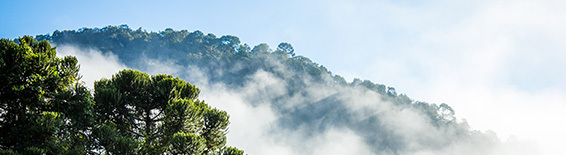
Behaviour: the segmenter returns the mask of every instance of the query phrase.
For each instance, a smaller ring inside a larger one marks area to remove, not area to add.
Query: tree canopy
[[[105,79],[95,82],[95,115],[100,124],[94,132],[105,149],[115,154],[120,154],[124,151],[134,154],[200,154],[219,153],[226,142],[226,134],[229,122],[227,113],[209,106],[203,101],[197,99],[199,92],[198,88],[178,78],[174,78],[170,75],[151,75],[135,70],[123,70],[116,74],[110,79]],[[112,148],[116,146],[126,146],[125,149]],[[118,136],[106,136],[109,134]]]
[[[93,123],[91,112],[93,102],[89,91],[81,84],[76,81],[80,78],[78,74],[79,66],[76,58],[70,56],[59,58],[55,56],[55,49],[46,41],[38,42],[31,37],[25,36],[15,41],[19,43],[5,39],[0,39],[0,78],[0,115],[0,148],[5,152],[15,152],[35,154],[78,154],[87,153],[92,150],[92,140],[89,133]]]
[[[225,146],[230,116],[224,111],[212,107],[198,99],[199,88],[171,75],[151,75],[135,70],[122,70],[109,79],[102,79],[96,82],[93,97],[88,89],[79,82],[79,65],[75,57],[69,56],[62,58],[56,57],[56,50],[45,40],[38,42],[28,35],[13,41],[5,39],[0,39],[0,91],[0,154],[194,154],[244,154],[241,150]]]

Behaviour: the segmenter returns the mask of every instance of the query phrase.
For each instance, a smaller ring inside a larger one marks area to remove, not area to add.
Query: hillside
[[[200,31],[193,31],[168,29],[158,32],[148,32],[141,29],[134,30],[125,25],[100,28],[82,28],[78,30],[56,31],[49,35],[37,35],[36,40],[47,40],[56,45],[71,45],[83,48],[93,48],[105,53],[111,53],[117,56],[121,62],[131,68],[146,71],[156,62],[168,64],[177,68],[172,74],[197,85],[220,85],[233,92],[243,92],[244,101],[252,107],[267,106],[276,114],[276,120],[267,132],[294,135],[287,137],[267,136],[289,144],[316,138],[334,130],[347,131],[361,138],[363,145],[367,146],[372,153],[377,154],[452,153],[464,150],[483,152],[499,140],[493,135],[470,130],[466,122],[455,118],[455,112],[448,104],[435,104],[414,100],[391,87],[366,80],[355,79],[349,82],[308,58],[298,55],[301,51],[295,51],[290,43],[281,43],[274,49],[265,44],[260,44],[252,47],[240,41],[238,37],[229,35],[218,37],[213,34],[205,34]],[[296,143],[288,146],[305,154],[312,154],[317,151],[306,144]]]

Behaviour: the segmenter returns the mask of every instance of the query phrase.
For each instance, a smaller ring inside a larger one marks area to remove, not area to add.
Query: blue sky
[[[466,119],[473,128],[481,130],[495,130],[503,141],[512,135],[521,140],[533,141],[549,154],[560,150],[559,141],[566,138],[564,121],[566,106],[566,46],[566,3],[553,0],[528,1],[496,0],[459,1],[437,0],[372,1],[366,0],[342,1],[302,0],[274,1],[168,1],[157,3],[150,1],[105,1],[4,1],[0,2],[0,38],[14,38],[25,35],[49,34],[56,30],[74,30],[84,27],[103,27],[109,25],[127,24],[134,29],[141,27],[148,31],[160,31],[166,28],[195,30],[222,35],[234,35],[252,46],[266,42],[273,48],[280,42],[289,42],[294,46],[297,54],[306,56],[330,69],[333,73],[345,76],[349,80],[356,77],[396,87],[398,92],[405,93],[417,100],[448,104],[455,108],[458,117]]]

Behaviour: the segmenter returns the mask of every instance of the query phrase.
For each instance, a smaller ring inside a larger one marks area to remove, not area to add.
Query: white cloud
[[[418,100],[439,103],[446,103],[454,108],[458,117],[468,120],[472,128],[483,130],[493,130],[504,140],[513,135],[520,141],[528,141],[539,145],[544,154],[566,154],[564,150],[556,146],[566,136],[563,132],[566,126],[559,123],[566,115],[561,112],[565,110],[566,78],[566,40],[566,12],[563,8],[566,2],[557,0],[523,0],[519,1],[507,0],[454,1],[434,0],[427,1],[315,1],[312,10],[321,14],[320,29],[308,31],[308,26],[298,30],[308,34],[320,36],[320,41],[313,40],[307,41],[313,47],[297,46],[297,51],[320,53],[310,58],[326,66],[332,71],[349,79],[356,78],[366,79],[396,87],[398,91]]]
[[[277,118],[268,105],[253,106],[248,103],[243,93],[229,90],[228,91],[224,85],[215,85],[211,86],[205,85],[198,85],[201,90],[200,98],[205,100],[209,104],[214,107],[227,111],[230,116],[230,122],[227,145],[231,146],[235,146],[249,154],[292,154],[290,149],[284,146],[277,145],[272,142],[266,129],[269,129]]]
[[[81,80],[85,82],[87,87],[90,89],[94,89],[94,81],[99,80],[102,78],[111,78],[113,74],[114,74],[123,69],[126,69],[127,67],[119,61],[117,57],[111,53],[104,54],[96,49],[80,48],[75,46],[69,45],[61,45],[57,47],[57,57],[70,56],[75,56],[78,60],[80,67],[79,73],[83,76]]]
[[[494,130],[503,140],[514,134],[519,140],[531,140],[539,144],[543,152],[549,154],[566,154],[558,145],[566,136],[564,132],[566,125],[559,123],[566,116],[561,111],[566,110],[565,100],[566,86],[563,80],[566,76],[565,62],[566,56],[566,29],[566,12],[560,7],[565,5],[560,1],[504,1],[477,1],[461,10],[456,10],[452,8],[463,8],[460,3],[435,1],[415,6],[388,4],[379,7],[357,3],[353,7],[376,9],[365,17],[370,17],[374,14],[388,14],[390,18],[378,19],[386,24],[368,21],[366,23],[353,21],[354,24],[385,25],[401,28],[399,35],[392,38],[401,37],[405,46],[388,46],[394,54],[370,53],[374,50],[366,50],[366,54],[376,55],[375,62],[364,70],[362,75],[381,83],[385,83],[397,87],[399,92],[405,92],[415,99],[439,103],[446,103],[455,108],[458,117],[466,119],[474,129]],[[381,30],[377,27],[353,31],[377,34],[391,29]],[[376,37],[389,38],[388,34]],[[336,19],[345,19],[340,16],[335,16]],[[407,33],[413,34],[409,36],[402,36]],[[382,8],[394,8],[380,10]]]
[[[173,62],[164,60],[162,61],[161,61],[154,59],[146,58],[139,61],[146,62],[142,64],[140,70],[143,70],[149,74],[173,74],[178,72],[181,70],[181,66],[178,65]]]
[[[348,154],[373,154],[368,146],[364,143],[362,138],[358,136],[353,132],[349,130],[345,129],[339,130],[341,129],[332,129],[327,131],[324,135],[314,140],[316,144],[314,152],[311,154],[318,155],[327,155],[334,154],[338,155],[343,154],[341,155]]]

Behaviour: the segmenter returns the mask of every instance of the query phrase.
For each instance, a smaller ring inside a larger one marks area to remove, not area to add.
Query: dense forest
[[[34,49],[51,49],[51,47],[34,47],[37,45],[54,44],[58,46],[69,45],[97,50],[115,55],[130,68],[146,71],[151,61],[168,62],[180,69],[172,74],[180,79],[167,75],[148,75],[142,72],[131,70],[120,71],[110,79],[103,79],[95,83],[93,98],[85,87],[76,83],[77,70],[67,74],[54,76],[51,80],[68,80],[63,82],[53,81],[59,86],[45,103],[51,118],[59,118],[51,115],[65,114],[63,118],[70,120],[58,126],[65,129],[69,142],[65,143],[67,150],[77,149],[88,154],[95,154],[106,151],[115,154],[126,154],[122,152],[111,152],[112,149],[131,150],[151,154],[185,150],[172,148],[192,147],[200,154],[243,153],[236,148],[224,146],[228,117],[226,113],[209,106],[197,99],[199,89],[183,80],[199,85],[203,78],[207,85],[220,84],[228,89],[248,93],[243,97],[250,106],[268,105],[278,117],[270,132],[289,133],[300,139],[270,137],[290,143],[316,137],[334,128],[345,129],[362,138],[363,143],[375,154],[410,154],[426,152],[451,154],[454,147],[481,153],[499,142],[494,135],[470,130],[466,122],[454,118],[455,111],[446,104],[435,104],[414,100],[391,87],[366,80],[355,79],[349,82],[308,58],[298,55],[290,43],[280,43],[274,50],[268,44],[260,44],[252,47],[240,41],[239,37],[227,35],[219,37],[199,31],[165,29],[159,32],[148,32],[141,29],[134,30],[125,25],[100,28],[83,28],[76,30],[57,31],[47,35],[38,35],[34,38],[40,42],[29,45]],[[50,150],[51,144],[26,147],[13,143],[17,131],[5,131],[14,128],[4,125],[14,119],[8,105],[23,100],[8,98],[16,87],[4,86],[12,81],[3,77],[2,84],[2,130],[1,148],[22,151],[37,150],[41,151]],[[57,95],[66,92],[64,97],[82,102],[75,110],[84,111],[93,117],[86,124],[69,123],[85,115],[54,110],[55,104],[46,104],[52,100],[57,101]],[[34,39],[25,38],[16,41],[19,45],[4,39],[1,45],[20,46],[29,44]],[[315,150],[299,144],[288,144],[304,154],[313,154]],[[25,114],[34,112],[33,119],[44,120],[47,114],[40,114],[40,110],[30,111]],[[2,71],[9,59],[5,54],[6,47],[2,47]],[[94,142],[72,138],[76,135],[92,136]],[[53,140],[55,132],[50,130],[40,135]],[[198,141],[198,145],[185,143],[171,144],[175,140],[189,142]],[[71,67],[77,64],[75,59],[65,56],[64,61],[71,61]],[[26,85],[22,90],[38,91],[35,87]],[[209,126],[207,121],[225,122]],[[46,98],[40,97],[33,99],[35,103]],[[52,58],[54,54],[49,54],[49,60],[62,58]],[[24,144],[29,138],[19,140]],[[175,109],[186,109],[182,113]],[[3,72],[2,77],[10,73]],[[267,79],[267,84],[261,82]],[[252,86],[254,91],[248,91]]]

